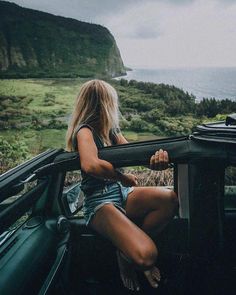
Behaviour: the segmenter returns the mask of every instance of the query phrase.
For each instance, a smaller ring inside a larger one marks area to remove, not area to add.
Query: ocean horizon
[[[122,77],[118,77],[118,79],[123,78],[129,80],[134,80],[146,82],[160,83],[172,85],[182,89],[190,94],[192,94],[199,100],[206,98],[215,98],[219,100],[224,99],[230,99],[236,101],[236,67],[201,67],[197,68],[165,68],[153,69],[137,68],[133,68],[129,71],[127,71],[127,75]]]

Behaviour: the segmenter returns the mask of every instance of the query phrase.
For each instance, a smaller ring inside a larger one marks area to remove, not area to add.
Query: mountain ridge
[[[104,76],[113,77],[123,75],[126,73],[116,42],[109,30],[101,25],[93,24],[61,16],[57,16],[52,14],[22,7],[14,3],[4,1],[0,1],[0,78],[49,77],[89,77]]]

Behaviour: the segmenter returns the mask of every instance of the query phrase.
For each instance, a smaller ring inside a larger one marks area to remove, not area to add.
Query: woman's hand
[[[155,170],[164,170],[168,168],[169,159],[167,151],[163,151],[161,148],[160,150],[155,152],[155,153],[150,159],[150,169]]]
[[[120,180],[121,184],[126,187],[135,186],[137,186],[138,183],[137,178],[135,175],[131,174],[123,174],[121,179]]]

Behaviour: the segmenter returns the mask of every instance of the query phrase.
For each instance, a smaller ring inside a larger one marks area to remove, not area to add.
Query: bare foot
[[[156,267],[154,266],[149,270],[144,271],[144,274],[150,284],[153,288],[157,288],[158,287],[158,283],[160,282],[161,277],[159,269]]]
[[[129,289],[134,291],[134,290],[138,291],[140,290],[140,286],[138,281],[136,272],[133,266],[127,259],[125,256],[123,256],[125,255],[118,250],[116,251],[117,255],[118,264],[120,272],[120,276],[124,286]]]

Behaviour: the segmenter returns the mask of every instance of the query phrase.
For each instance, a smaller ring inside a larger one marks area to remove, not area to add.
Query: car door
[[[67,255],[67,247],[69,235],[69,229],[66,224],[66,219],[57,212],[53,210],[52,206],[54,197],[57,190],[56,176],[51,174],[41,178],[37,178],[33,172],[41,167],[52,162],[56,155],[60,154],[61,150],[49,150],[7,172],[0,177],[0,295],[25,294],[44,294],[49,293],[58,275]]]

